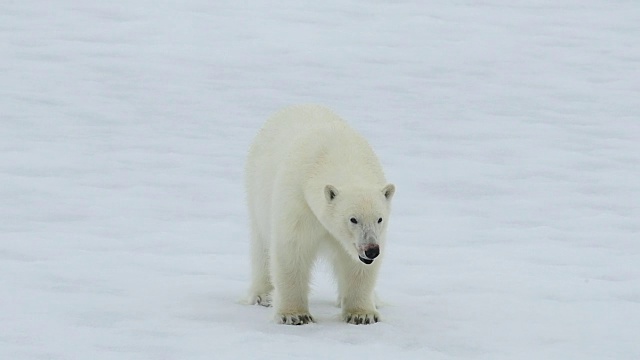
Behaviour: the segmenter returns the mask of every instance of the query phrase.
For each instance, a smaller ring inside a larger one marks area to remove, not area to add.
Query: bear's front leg
[[[275,321],[281,324],[294,325],[302,325],[315,322],[309,311],[308,302],[310,275],[317,247],[314,243],[299,243],[294,239],[282,239],[273,243],[271,262],[271,271],[273,276],[274,288],[273,305],[275,309]]]
[[[380,321],[380,315],[376,308],[374,290],[376,280],[379,266],[379,260],[369,265],[358,263],[344,254],[335,263],[338,280],[340,305],[342,309],[342,317],[345,322],[356,325],[376,323]]]
[[[380,321],[380,315],[376,308],[372,293],[373,289],[371,289],[371,292],[363,289],[363,292],[359,292],[352,290],[347,290],[346,293],[342,299],[342,316],[344,321],[350,324],[360,325],[363,324],[372,324]]]

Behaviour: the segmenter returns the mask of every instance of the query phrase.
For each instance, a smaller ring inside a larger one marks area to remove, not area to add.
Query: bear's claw
[[[279,323],[289,325],[303,325],[316,322],[310,314],[279,314]]]
[[[344,315],[344,319],[347,323],[357,325],[365,325],[372,324],[376,323],[380,321],[380,316],[376,313],[348,313]]]

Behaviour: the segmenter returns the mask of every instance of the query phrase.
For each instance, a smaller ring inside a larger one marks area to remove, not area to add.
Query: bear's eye
[[[381,223],[382,222],[382,218],[379,218],[378,221],[378,223]]]
[[[350,222],[354,224],[356,224],[359,222],[355,219],[357,218],[352,217],[351,219],[350,217]]]

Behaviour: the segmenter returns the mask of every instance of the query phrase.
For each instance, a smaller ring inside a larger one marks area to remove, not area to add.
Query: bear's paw
[[[260,294],[262,295],[257,295],[255,300],[255,304],[260,305],[266,307],[271,307],[272,301],[272,299],[271,294]]]
[[[372,311],[368,312],[360,311],[353,312],[345,312],[343,316],[345,322],[356,325],[365,325],[372,324],[376,323],[380,321],[380,317],[377,311]]]
[[[312,316],[308,313],[301,313],[297,314],[278,314],[277,317],[278,323],[282,324],[291,325],[303,325],[316,322],[315,321]]]
[[[258,305],[266,307],[271,307],[272,305],[272,297],[271,293],[264,293],[260,294],[251,294],[241,302],[243,303],[251,305]]]

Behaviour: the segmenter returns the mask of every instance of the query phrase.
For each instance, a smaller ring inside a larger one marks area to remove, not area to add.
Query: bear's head
[[[324,190],[326,203],[326,210],[321,221],[325,227],[342,245],[350,255],[366,264],[371,264],[380,253],[385,241],[386,226],[390,212],[390,203],[395,191],[395,187],[392,183],[380,188],[358,187],[345,187],[339,189],[331,185],[326,185]]]

